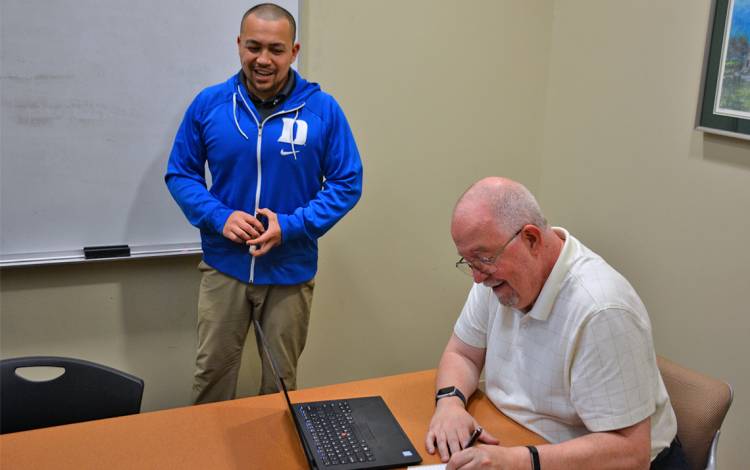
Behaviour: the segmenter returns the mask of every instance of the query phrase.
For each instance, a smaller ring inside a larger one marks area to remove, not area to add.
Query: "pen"
[[[477,426],[474,431],[470,437],[468,442],[467,443],[464,447],[464,449],[468,448],[474,445],[478,438],[482,432],[482,428],[481,426]]]

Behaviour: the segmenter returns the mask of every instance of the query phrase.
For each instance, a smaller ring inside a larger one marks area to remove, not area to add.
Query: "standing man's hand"
[[[249,213],[237,210],[231,213],[224,226],[221,234],[228,239],[236,243],[246,243],[248,240],[259,237],[265,230],[262,223]]]
[[[451,455],[460,451],[469,440],[471,434],[479,424],[466,410],[458,397],[449,397],[438,400],[435,412],[431,421],[425,442],[426,450],[432,455],[438,449],[442,462],[448,462]],[[487,431],[483,430],[479,437],[479,441],[489,444],[499,444],[498,440]]]
[[[258,257],[263,255],[282,243],[282,235],[281,230],[276,213],[266,208],[258,209],[257,213],[266,217],[268,222],[267,227],[263,232],[250,239],[246,240],[246,245],[251,246],[256,246],[256,249],[251,251],[252,256]]]

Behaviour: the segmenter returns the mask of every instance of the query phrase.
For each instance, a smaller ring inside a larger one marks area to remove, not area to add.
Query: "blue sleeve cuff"
[[[225,225],[227,220],[233,211],[227,208],[222,208],[214,211],[211,218],[211,224],[214,231],[219,234],[223,234],[223,229]]]
[[[302,237],[304,233],[303,225],[300,223],[299,218],[293,214],[292,215],[286,214],[277,214],[279,225],[281,230],[282,242],[293,240]]]

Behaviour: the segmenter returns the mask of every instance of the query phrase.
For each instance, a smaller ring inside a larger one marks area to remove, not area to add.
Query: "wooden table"
[[[280,393],[204,405],[192,406],[122,417],[0,435],[0,469],[6,469],[181,469],[307,469],[307,464],[284,400]],[[439,458],[424,451],[424,439],[434,408],[434,392],[435,370],[417,372],[290,392],[292,402],[310,401],[376,395],[381,395],[423,458],[423,464],[439,463]],[[538,444],[545,440],[501,414],[481,391],[477,391],[469,404],[469,409],[479,422],[505,445]]]

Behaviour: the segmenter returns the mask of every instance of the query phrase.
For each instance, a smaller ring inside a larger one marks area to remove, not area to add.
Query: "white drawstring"
[[[294,141],[295,139],[295,134],[294,132],[296,121],[298,117],[299,113],[299,109],[297,109],[295,113],[295,115],[292,121],[291,130],[292,128],[292,134],[290,137],[292,152],[294,158],[296,161],[296,153]]]
[[[247,135],[243,132],[239,125],[237,117],[237,103],[236,99],[237,93],[236,91],[233,95],[233,113],[234,121],[238,130],[241,134],[246,140],[249,140]],[[244,102],[244,97],[243,100]]]
[[[256,122],[256,126],[257,124],[259,128],[261,126],[251,109],[240,90],[240,85],[237,86],[237,91],[238,92],[234,93],[239,95],[248,112],[253,118]]]

